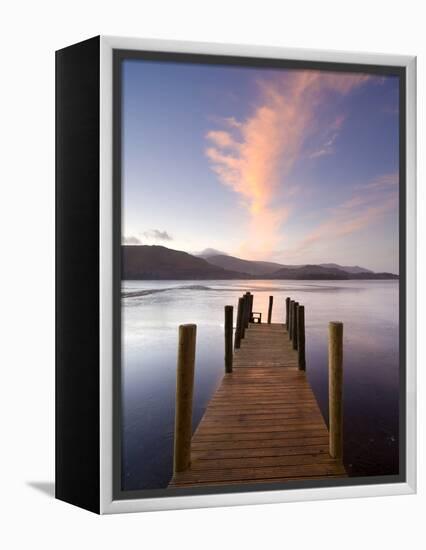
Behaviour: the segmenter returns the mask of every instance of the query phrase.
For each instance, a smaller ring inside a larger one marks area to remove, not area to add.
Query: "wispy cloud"
[[[234,117],[228,117],[223,120],[229,125],[227,126],[237,128],[241,127],[241,122],[240,122]]]
[[[142,244],[142,243],[139,238],[138,238],[134,236],[123,237],[123,244],[128,245],[138,245]]]
[[[313,151],[309,154],[309,158],[316,158],[324,156],[333,154],[335,151],[335,142],[339,136],[340,130],[345,118],[344,116],[340,115],[335,120],[326,130],[325,134],[325,138],[323,143],[320,148]]]
[[[365,184],[358,185],[357,188],[361,190],[383,190],[390,189],[396,187],[399,183],[399,175],[396,171],[392,173],[380,175],[375,178],[369,182]]]
[[[326,220],[321,223],[311,231],[293,248],[282,252],[287,259],[295,260],[310,252],[317,246],[327,247],[340,238],[368,228],[382,219],[385,214],[398,206],[398,193],[397,186],[400,178],[396,172],[379,176],[368,182],[357,187],[357,191],[349,198],[330,210]]]
[[[289,71],[283,78],[258,81],[259,98],[250,116],[241,122],[233,116],[223,120],[224,129],[210,131],[205,135],[208,142],[206,154],[219,180],[240,195],[249,215],[248,241],[243,246],[245,253],[250,253],[252,257],[266,256],[276,248],[280,241],[279,230],[287,218],[290,208],[289,204],[282,204],[282,196],[290,186],[289,175],[295,163],[302,156],[305,140],[317,130],[320,106],[332,95],[345,95],[365,82],[369,77],[363,74],[344,74],[313,71]],[[327,154],[332,148],[342,122],[330,122],[330,132],[322,152],[318,151],[316,155]]]
[[[208,131],[206,138],[211,141],[214,145],[220,148],[234,148],[236,144],[230,133],[226,131]]]
[[[143,235],[148,239],[165,241],[169,241],[173,240],[173,237],[167,232],[168,231],[155,229],[151,229],[144,232]]]

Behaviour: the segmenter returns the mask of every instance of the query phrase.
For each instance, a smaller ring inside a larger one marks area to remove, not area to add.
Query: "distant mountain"
[[[219,254],[214,254],[210,255],[206,253],[203,257],[210,263],[216,266],[229,270],[247,273],[253,276],[268,276],[276,272],[281,269],[299,269],[305,267],[304,265],[286,265],[274,262],[256,261],[245,260],[234,256]],[[333,263],[319,264],[319,266],[328,269],[337,269],[351,274],[364,273],[373,273],[371,270],[357,266],[343,266]],[[318,273],[323,273],[320,269]],[[206,252],[212,249],[206,249]],[[334,272],[330,271],[331,275]]]
[[[334,268],[339,269],[345,271],[349,273],[372,273],[374,272],[370,270],[359,266],[341,266],[337,264],[333,263],[324,263],[322,264],[318,264],[322,267],[329,268]]]
[[[383,279],[398,279],[398,276],[388,273],[375,273],[356,266],[343,267],[336,264],[285,266],[271,262],[250,261],[224,255],[214,255],[206,259],[162,246],[134,245],[122,245],[122,278],[128,280],[165,280],[169,279],[190,280],[221,279],[254,279],[258,278],[271,279],[316,280]]]
[[[264,278],[273,279],[284,279],[307,280],[355,280],[359,279],[363,280],[378,279],[400,279],[397,275],[386,273],[376,273],[365,271],[355,273],[353,272],[349,272],[339,268],[329,267],[325,267],[322,265],[307,265],[295,268],[283,268]]]
[[[144,245],[128,246],[124,245],[122,248],[122,278],[126,280],[159,280],[176,279],[183,280],[193,279],[197,280],[210,279],[225,279],[248,278],[248,274],[231,272],[219,267],[214,266],[203,259],[184,252],[175,250],[162,246],[152,246]]]
[[[194,254],[195,256],[203,258],[206,258],[219,255],[222,256],[227,256],[224,252],[217,250],[213,248],[207,248],[202,251]]]
[[[261,276],[273,273],[284,266],[281,264],[271,262],[255,261],[250,261],[227,255],[211,255],[204,258],[211,264],[229,270],[247,273],[253,276]]]

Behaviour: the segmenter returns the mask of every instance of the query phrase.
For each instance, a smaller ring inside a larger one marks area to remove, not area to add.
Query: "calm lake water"
[[[273,322],[285,322],[285,298],[289,296],[305,305],[307,375],[325,419],[328,415],[327,335],[329,321],[344,321],[344,462],[352,475],[381,475],[398,473],[398,404],[399,386],[398,281],[273,281],[267,280],[233,281],[123,281],[122,290],[135,295],[123,298],[122,342],[122,388],[123,396],[122,435],[122,490],[166,488],[172,474],[173,432],[175,401],[175,385],[178,324],[197,323],[197,342],[193,429],[197,426],[210,399],[224,373],[223,354],[223,309],[226,304],[234,305],[235,314],[239,295],[246,291],[254,293],[254,311],[261,311],[266,318],[269,294],[274,296]]]

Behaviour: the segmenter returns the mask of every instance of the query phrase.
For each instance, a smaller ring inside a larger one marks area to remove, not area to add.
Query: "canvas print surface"
[[[357,479],[400,474],[399,394],[401,381],[399,317],[400,80],[397,75],[369,72],[146,59],[142,56],[121,59],[118,74],[120,90],[120,172],[118,185],[121,201],[120,289],[119,440],[119,486],[123,492],[239,488],[258,486],[349,482]],[[195,347],[193,391],[191,384],[191,351]],[[180,366],[184,388],[175,389]]]

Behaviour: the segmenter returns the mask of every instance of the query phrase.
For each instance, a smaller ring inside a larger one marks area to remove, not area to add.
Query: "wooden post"
[[[244,339],[245,335],[246,325],[246,297],[244,294],[241,299],[242,301],[242,308],[241,327],[241,339]]]
[[[250,298],[250,293],[247,292],[244,296],[244,325],[245,329],[247,329],[249,325],[249,318]]]
[[[343,459],[343,409],[342,405],[343,389],[343,323],[339,322],[329,322],[329,340],[328,344],[329,364],[329,451],[332,458]]]
[[[235,335],[235,339],[234,343],[235,349],[239,349],[241,343],[243,326],[242,325],[243,309],[244,305],[243,302],[243,298],[239,298],[238,302],[237,317],[236,330]]]
[[[285,301],[286,305],[286,319],[285,324],[287,332],[289,329],[289,315],[290,303],[290,299],[288,296]]]
[[[253,294],[250,294],[249,307],[249,322],[253,321],[252,320],[253,304],[254,297]]]
[[[182,472],[189,468],[191,460],[192,415],[194,376],[195,355],[196,341],[196,325],[193,324],[179,325],[179,334],[176,389],[175,431],[174,434],[174,472]]]
[[[294,317],[294,301],[290,299],[289,321],[289,338],[291,341],[293,337]]]
[[[293,349],[296,350],[298,349],[298,324],[297,319],[299,304],[298,302],[294,302],[293,308],[294,310],[293,315],[294,319],[293,324]]]
[[[305,319],[304,306],[300,304],[297,311],[298,339],[298,366],[299,370],[306,370],[305,349]]]
[[[273,296],[269,296],[269,300],[268,315],[268,324],[271,324],[272,313],[273,301]]]
[[[252,303],[253,297],[251,293],[250,292],[246,292],[247,300],[247,326],[248,328],[251,319]]]
[[[225,316],[224,317],[224,325],[225,347],[225,373],[232,373],[233,359],[233,306],[227,305],[224,309]]]

